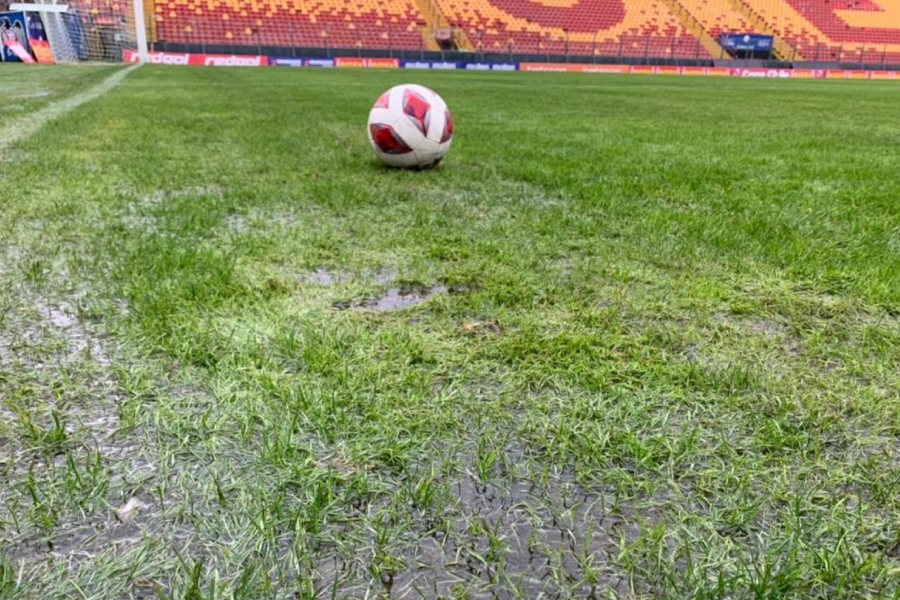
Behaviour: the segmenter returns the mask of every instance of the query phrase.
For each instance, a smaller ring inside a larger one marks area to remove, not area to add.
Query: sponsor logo
[[[454,62],[434,62],[431,67],[432,69],[441,70],[456,70],[458,65]]]
[[[732,76],[743,77],[758,77],[762,78],[766,77],[766,70],[762,69],[741,69],[737,68],[732,70]]]
[[[381,58],[365,58],[343,57],[335,58],[334,66],[341,68],[347,67],[362,68],[397,68],[401,65],[399,59]]]
[[[257,67],[262,66],[263,57],[259,56],[221,56],[199,55],[203,57],[203,65],[220,67],[224,66],[243,67]]]
[[[161,52],[152,52],[148,54],[148,63],[153,64],[178,65],[188,65],[190,60],[190,54],[181,54]],[[136,63],[140,61],[140,54],[135,52],[128,57],[129,62]]]
[[[361,68],[366,66],[364,59],[358,58],[350,58],[343,57],[335,59],[335,66],[340,68],[343,67],[354,67]]]
[[[757,68],[739,69],[732,69],[732,76],[743,77],[774,78],[791,78],[793,72],[789,69],[761,69]]]
[[[309,59],[306,63],[309,67],[328,68],[332,68],[336,65],[333,59]]]
[[[582,72],[582,65],[543,63],[522,63],[520,66],[521,70],[525,71],[542,72]]]
[[[516,71],[517,69],[515,64],[507,63],[499,63],[491,65],[491,70],[496,71]]]
[[[630,67],[626,66],[602,65],[597,66],[586,66],[582,69],[584,73],[604,74],[613,74],[630,73]]]
[[[431,69],[431,64],[427,62],[419,61],[408,61],[403,64],[403,68],[414,69]]]
[[[363,66],[371,68],[399,68],[399,59],[383,59],[373,58],[371,59],[367,59]]]
[[[300,67],[305,66],[305,62],[303,59],[289,58],[270,58],[269,65],[279,66]]]
[[[491,69],[491,65],[486,63],[468,63],[464,66],[466,70],[471,70],[486,71]]]

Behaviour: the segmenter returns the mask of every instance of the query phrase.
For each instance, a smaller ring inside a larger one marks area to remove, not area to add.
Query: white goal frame
[[[149,55],[145,17],[143,0],[132,0],[133,14],[135,26],[136,45],[140,64],[145,64],[149,62]],[[54,4],[49,3],[14,3],[9,6],[10,11],[33,12],[43,13],[42,18],[45,22],[45,27],[48,20],[43,14],[60,14],[68,12],[68,5],[64,4]]]

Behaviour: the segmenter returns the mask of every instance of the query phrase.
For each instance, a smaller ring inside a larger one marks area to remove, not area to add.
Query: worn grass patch
[[[893,83],[757,81],[503,74],[415,74],[445,97],[458,123],[458,138],[441,168],[420,174],[384,170],[367,147],[363,122],[381,90],[412,77],[404,72],[141,68],[114,89],[17,146],[25,158],[0,170],[16,190],[0,211],[0,597],[47,598],[890,598],[900,593],[900,463],[898,459],[900,360],[900,210],[895,199],[900,113]]]

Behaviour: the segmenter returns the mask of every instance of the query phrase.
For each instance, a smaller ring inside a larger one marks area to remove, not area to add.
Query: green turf
[[[0,68],[0,84],[2,91],[2,101],[0,101],[0,128],[6,122],[29,113],[49,103],[60,99],[101,80],[113,72],[118,67],[111,65],[74,65],[58,66],[11,64],[3,64]]]
[[[663,77],[173,68],[144,67],[103,97],[48,125],[0,169],[4,198],[0,211],[0,597],[47,598],[826,598],[897,597],[900,592],[900,402],[900,207],[896,184],[900,155],[900,107],[894,82],[770,81]],[[367,109],[383,89],[406,80],[431,85],[454,111],[458,136],[440,169],[418,173],[383,170],[366,144]],[[367,310],[380,296],[436,292],[419,305],[392,311]],[[142,506],[131,515],[114,512],[134,497]]]

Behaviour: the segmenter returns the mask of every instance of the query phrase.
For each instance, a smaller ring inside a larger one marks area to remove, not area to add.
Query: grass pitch
[[[0,154],[0,598],[822,598],[897,597],[900,592],[900,374],[900,213],[896,175],[900,160],[900,109],[895,82],[756,81],[692,78],[142,67],[117,87]],[[396,172],[379,167],[365,139],[365,115],[380,91],[407,80],[431,86],[449,102],[458,133],[445,164],[431,172]],[[60,97],[105,78],[108,69],[2,69],[21,97],[50,88]],[[16,118],[53,98],[33,97]]]

